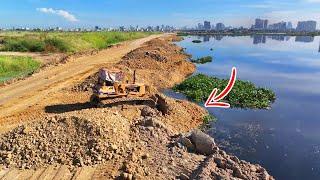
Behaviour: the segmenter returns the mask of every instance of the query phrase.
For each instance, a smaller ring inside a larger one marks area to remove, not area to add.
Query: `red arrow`
[[[228,84],[224,90],[218,95],[216,97],[216,94],[218,90],[217,88],[214,88],[210,95],[205,104],[205,107],[214,107],[229,108],[231,104],[223,102],[218,102],[221,100],[226,96],[227,96],[232,89],[234,85],[236,80],[236,76],[237,72],[235,67],[232,68],[231,76],[229,80]]]

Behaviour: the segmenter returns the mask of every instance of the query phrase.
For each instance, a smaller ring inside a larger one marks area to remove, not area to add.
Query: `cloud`
[[[79,20],[72,14],[64,10],[60,10],[51,8],[37,8],[37,11],[44,13],[50,14],[54,14],[62,17],[68,21],[73,22],[78,22]]]

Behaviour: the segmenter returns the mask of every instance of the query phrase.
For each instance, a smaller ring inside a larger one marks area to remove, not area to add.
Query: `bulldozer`
[[[142,83],[136,83],[136,70],[134,70],[133,75],[133,81],[131,84],[127,79],[124,83],[125,74],[119,70],[110,70],[103,68],[101,68],[98,73],[98,79],[97,83],[93,86],[93,93],[91,96],[90,100],[93,105],[97,107],[108,107],[116,105],[129,104],[140,104],[147,105],[153,107],[156,105],[156,101],[155,97],[151,95],[150,88],[149,86]]]

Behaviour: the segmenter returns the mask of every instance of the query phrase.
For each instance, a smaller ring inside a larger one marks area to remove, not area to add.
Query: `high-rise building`
[[[204,21],[204,29],[206,30],[210,30],[211,28],[210,21]]]
[[[221,31],[225,29],[225,25],[222,23],[217,23],[216,25],[216,29],[217,31]]]
[[[287,27],[285,28],[289,30],[293,29],[293,26],[291,22],[287,22]]]
[[[202,24],[200,23],[198,23],[198,30],[203,30],[204,28]]]
[[[316,31],[316,21],[299,21],[296,29],[298,31],[312,32]]]
[[[266,19],[267,20],[260,19],[256,18],[258,19],[255,19],[255,22],[254,29],[262,30],[260,29],[267,29],[268,25],[268,20]]]
[[[263,20],[263,29],[267,29],[268,25],[268,20]]]
[[[277,23],[273,24],[270,24],[268,28],[268,29],[272,30],[281,31],[285,31],[287,28],[287,23],[282,21],[282,22]]]

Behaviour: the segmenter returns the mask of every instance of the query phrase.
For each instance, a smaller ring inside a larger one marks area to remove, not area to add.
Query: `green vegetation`
[[[209,129],[212,123],[216,123],[217,122],[217,118],[214,116],[210,114],[208,114],[203,117],[203,122],[200,127],[200,129],[206,130]]]
[[[212,116],[214,115],[209,114],[203,117],[203,123],[205,124],[209,124],[211,122],[216,122],[217,121],[216,117]]]
[[[199,40],[194,40],[191,42],[196,43],[201,43],[203,41]]]
[[[258,108],[260,109],[269,108],[271,104],[275,99],[275,93],[271,90],[268,89],[255,87],[254,83],[238,80],[237,80],[234,87],[231,91],[224,99],[224,101],[230,103],[231,107],[246,108]],[[225,88],[228,83],[228,80],[215,78],[216,77],[210,77],[206,75],[202,74],[198,74],[187,79],[183,82],[181,84],[177,85],[173,88],[176,91],[184,93],[187,97],[197,102],[203,102],[207,99],[211,92],[215,88],[219,89],[218,93]]]
[[[7,51],[30,52],[63,52],[67,53],[78,52],[93,49],[102,49],[107,47],[113,44],[127,40],[131,40],[140,38],[145,37],[152,33],[138,32],[8,32],[6,33],[0,33],[0,37],[2,44],[0,47],[0,51]]]
[[[10,79],[17,77],[24,76],[28,74],[32,73],[40,67],[40,62],[34,60],[30,57],[10,56],[0,56],[0,82],[3,82]]]
[[[212,61],[213,58],[211,56],[207,56],[205,57],[204,57],[196,59],[192,59],[191,62],[193,63],[200,64],[204,64],[209,62],[213,62]]]

